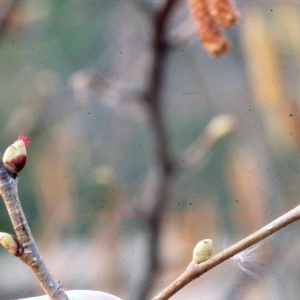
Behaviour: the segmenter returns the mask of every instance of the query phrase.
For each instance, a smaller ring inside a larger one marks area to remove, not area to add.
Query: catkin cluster
[[[197,31],[200,39],[206,51],[213,57],[219,56],[227,52],[230,46],[230,44],[223,32],[223,28],[227,28],[233,25],[237,22],[238,17],[238,13],[230,0],[188,0],[189,5],[190,7],[191,13],[196,23]]]

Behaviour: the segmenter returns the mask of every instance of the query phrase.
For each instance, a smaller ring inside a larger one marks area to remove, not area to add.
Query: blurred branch
[[[192,168],[199,166],[208,156],[215,147],[225,138],[239,129],[241,121],[236,115],[218,115],[212,118],[204,130],[199,136],[186,150],[183,156],[180,160],[184,164],[177,164],[172,174],[172,177],[181,175],[184,171],[188,171]],[[135,204],[134,211],[132,211],[132,207],[127,205],[128,207],[127,211],[131,210],[131,214],[142,215],[147,215],[147,212],[152,211],[157,193],[158,187],[160,185],[161,179],[153,167],[148,173],[143,183],[134,198]],[[142,206],[140,199],[143,199]],[[123,206],[121,210],[125,210]]]
[[[192,281],[218,265],[242,251],[264,239],[274,233],[294,222],[300,219],[300,206],[298,206],[287,213],[278,218],[259,230],[228,248],[200,264],[191,263],[181,276],[180,276],[172,283],[165,289],[155,297],[154,296],[153,300],[161,300],[168,299],[178,291],[186,285]]]
[[[168,200],[168,193],[172,176],[174,172],[175,168],[170,152],[167,138],[166,129],[163,118],[162,107],[162,99],[163,77],[165,69],[166,58],[168,53],[167,34],[167,27],[169,18],[177,0],[168,0],[160,10],[156,12],[152,19],[152,23],[154,35],[151,43],[153,58],[153,63],[150,70],[150,75],[149,84],[142,98],[149,112],[150,118],[150,123],[154,136],[155,152],[158,162],[154,171],[157,184],[155,188],[152,192],[151,202],[147,210],[141,209],[145,212],[143,215],[144,225],[141,234],[147,236],[147,257],[140,256],[140,263],[144,265],[144,271],[139,277],[134,280],[132,290],[132,296],[136,299],[145,299],[152,282],[154,272],[158,266],[158,260],[159,236],[161,227],[163,211]],[[134,211],[141,211],[139,206],[144,204],[142,200],[135,203]],[[146,265],[143,263],[147,261]]]
[[[162,98],[163,74],[168,50],[167,33],[167,26],[171,12],[177,1],[178,0],[169,0],[162,9],[153,19],[154,37],[152,43],[152,48],[154,59],[150,77],[148,89],[144,95],[144,100],[150,112],[150,124],[152,127],[155,137],[156,153],[160,164],[166,175],[172,174],[173,168],[173,163],[171,159],[167,141],[166,130],[163,120],[162,111]]]
[[[10,21],[10,19],[13,14],[14,13],[19,1],[15,0],[10,0],[12,1],[4,1],[1,3],[0,4],[0,37],[5,33],[7,25]]]
[[[23,262],[29,266],[47,295],[54,300],[66,300],[68,299],[60,282],[55,280],[48,270],[39,252],[32,235],[21,205],[18,195],[17,184],[18,186],[18,180],[11,177],[8,173],[0,157],[0,193],[2,196],[17,236],[19,242],[24,251],[20,257]]]
[[[156,197],[155,202],[156,202],[152,210],[149,214],[150,219],[151,218],[155,217],[166,201],[165,197],[165,191],[164,186],[173,173],[175,168],[169,149],[167,136],[162,111],[162,96],[163,76],[168,49],[167,34],[167,26],[171,12],[178,0],[169,0],[161,10],[153,19],[154,37],[152,43],[152,48],[154,60],[150,76],[148,89],[145,93],[143,98],[148,108],[150,115],[150,125],[152,128],[155,140],[154,143],[156,147],[156,155],[158,159],[158,167],[161,171],[160,186],[160,192],[156,193],[162,197]]]
[[[129,88],[123,84],[123,85],[113,80],[109,80],[101,75],[92,71],[81,71],[74,74],[70,80],[70,84],[73,90],[81,97],[85,95],[89,89],[95,92],[102,98],[109,98],[111,102],[112,100],[118,102],[126,101],[126,105],[131,102],[136,102],[140,101],[141,97],[141,92],[137,91],[133,88]]]

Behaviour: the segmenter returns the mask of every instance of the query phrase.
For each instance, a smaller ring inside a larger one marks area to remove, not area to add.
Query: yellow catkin
[[[192,16],[196,23],[197,30],[199,37],[202,42],[203,46],[208,53],[213,57],[219,56],[226,53],[229,49],[230,45],[228,41],[224,35],[221,28],[214,20],[208,10],[207,2],[204,0],[188,0]]]
[[[237,22],[239,15],[231,0],[206,0],[209,13],[218,24],[226,28],[232,26]]]

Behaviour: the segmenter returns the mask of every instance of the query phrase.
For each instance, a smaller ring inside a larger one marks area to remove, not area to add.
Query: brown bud
[[[3,247],[10,253],[18,257],[22,255],[23,253],[23,249],[20,244],[16,237],[10,234],[2,232],[0,232],[0,242]]]

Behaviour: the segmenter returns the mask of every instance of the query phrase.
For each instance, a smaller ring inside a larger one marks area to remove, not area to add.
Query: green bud
[[[4,232],[0,232],[0,244],[10,253],[18,257],[22,255],[23,253],[23,249],[20,244],[16,237],[10,234]]]
[[[223,138],[229,134],[237,131],[240,126],[240,121],[236,116],[232,115],[228,115],[224,114],[225,115],[218,115],[212,119],[211,120],[208,124],[205,130],[206,133],[208,137],[215,141],[218,141]]]
[[[212,253],[212,240],[210,239],[205,239],[201,241],[195,246],[193,253],[193,262],[196,264],[202,263],[203,262],[210,258],[210,257]]]

